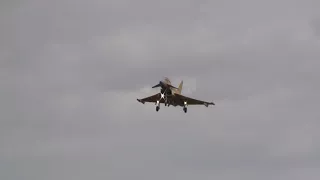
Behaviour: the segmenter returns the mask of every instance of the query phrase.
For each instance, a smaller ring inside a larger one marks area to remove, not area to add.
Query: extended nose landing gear
[[[183,110],[186,114],[187,113],[187,109],[188,108],[184,107]]]

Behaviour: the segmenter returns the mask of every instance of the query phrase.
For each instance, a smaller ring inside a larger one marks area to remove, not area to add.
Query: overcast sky
[[[0,4],[0,180],[86,180],[90,179],[127,180],[174,180],[214,179],[225,180],[318,180],[320,176],[320,116],[319,111],[320,93],[320,2],[311,0],[169,0],[164,1],[142,0],[24,0],[3,0]],[[214,107],[190,106],[186,115],[181,107],[162,107],[159,112],[155,112],[155,104],[139,104],[136,99],[152,95],[159,90],[149,89],[165,76],[169,77],[175,85],[184,80],[183,93],[191,97],[217,103]]]

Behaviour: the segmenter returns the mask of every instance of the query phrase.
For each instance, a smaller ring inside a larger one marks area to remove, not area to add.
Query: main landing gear
[[[187,113],[187,109],[188,108],[184,107],[183,110],[186,114]]]
[[[158,112],[160,109],[160,103],[159,99],[156,103],[156,111]]]
[[[184,105],[183,110],[186,114],[187,112],[187,103],[188,102],[184,101]]]
[[[156,111],[158,112],[160,109],[160,102],[162,98],[165,99],[165,106],[170,105],[170,103],[168,103],[167,99],[166,94],[162,94],[161,92],[161,96],[160,100],[157,100],[155,104],[156,104]],[[187,103],[185,100],[183,106],[183,110],[186,114],[187,112]]]

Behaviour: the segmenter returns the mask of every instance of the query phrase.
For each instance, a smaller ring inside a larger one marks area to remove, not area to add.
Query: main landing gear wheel
[[[188,108],[184,107],[183,110],[186,114],[187,113],[187,109]]]
[[[156,111],[159,111],[160,107],[158,106],[156,106]]]

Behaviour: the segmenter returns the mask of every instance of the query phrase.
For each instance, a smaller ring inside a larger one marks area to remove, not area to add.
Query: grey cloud
[[[207,1],[84,1],[43,1],[31,0],[23,2],[18,1],[1,7],[0,59],[1,126],[0,137],[0,179],[7,179],[211,179],[316,179],[319,175],[319,135],[318,131],[319,73],[319,40],[317,26],[319,3],[311,1]],[[162,108],[157,114],[152,104],[143,105],[137,102],[136,98],[150,95],[158,90],[145,91],[141,89],[153,85],[164,76],[169,76],[175,84],[184,79],[185,92],[190,96],[216,102],[216,107],[189,107],[188,113],[184,114],[181,108]]]
[[[311,19],[310,26],[311,26],[313,30],[315,35],[319,37],[320,33],[320,17],[318,17],[314,18],[312,21]]]

